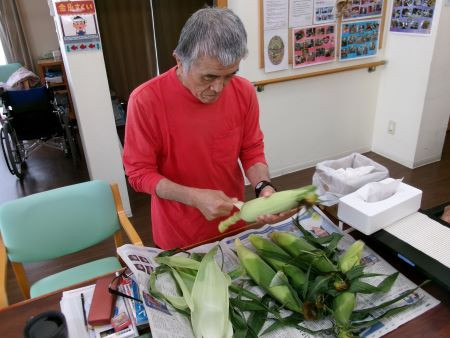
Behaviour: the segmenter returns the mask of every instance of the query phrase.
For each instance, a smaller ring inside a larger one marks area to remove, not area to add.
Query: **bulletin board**
[[[287,57],[288,70],[294,75],[282,77],[277,77],[277,68],[267,74],[274,75],[269,79],[255,82],[255,86],[263,86],[267,84],[340,72],[354,69],[367,68],[373,71],[375,66],[383,65],[386,61],[380,61],[379,58],[371,59],[374,49],[378,52],[382,51],[385,32],[386,15],[388,4],[388,0],[347,0],[344,4],[346,10],[332,22],[327,21],[326,10],[319,13],[325,15],[319,16],[324,22],[316,22],[315,16],[323,9],[314,7],[312,24],[295,27],[291,27],[291,16],[289,22],[287,37]],[[273,54],[270,44],[265,46],[269,40],[275,45],[282,42],[268,36],[264,25],[264,0],[259,0],[259,68],[267,70],[265,62],[270,56],[274,59],[269,59],[271,63],[277,63],[276,54]],[[378,29],[377,41],[372,43],[367,49],[364,45],[364,55],[357,56],[348,52],[356,49],[348,47],[349,42],[359,39],[357,32],[362,28],[371,33],[370,29]],[[320,41],[320,48],[315,48],[307,44],[312,40],[307,37],[316,38],[315,42]],[[309,59],[303,56],[305,50],[312,50],[313,59]],[[336,57],[331,60],[329,50],[331,45],[334,49]],[[382,2],[382,7],[378,6],[378,14],[372,13],[375,9],[374,4]],[[332,45],[329,40],[329,32],[333,33],[335,38]],[[367,14],[367,8],[370,4],[371,15]],[[344,53],[340,54],[341,46]],[[334,31],[331,25],[335,25]],[[265,56],[265,48],[268,52]],[[354,62],[346,62],[350,59]],[[327,63],[326,67],[321,63]],[[341,32],[343,26],[345,31]],[[294,53],[295,48],[295,61]]]

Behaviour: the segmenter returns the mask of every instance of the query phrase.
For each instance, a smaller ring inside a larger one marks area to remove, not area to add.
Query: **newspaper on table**
[[[117,249],[119,255],[133,272],[140,287],[143,301],[149,320],[152,336],[156,338],[163,337],[194,337],[189,318],[178,312],[169,304],[153,297],[148,291],[149,286],[150,274],[158,265],[154,259],[162,250],[154,248],[142,247],[127,244]],[[252,229],[216,242],[203,245],[189,251],[206,253],[216,245],[220,245],[216,258],[217,262],[223,262],[223,270],[228,273],[239,268],[239,260],[234,250],[234,239],[239,238],[244,245],[252,249],[248,239],[250,233],[266,237],[273,232],[278,231],[291,232],[301,236],[300,232],[291,219],[272,225],[266,225],[258,229]],[[417,304],[394,316],[383,319],[378,323],[359,333],[363,337],[379,337],[393,330],[439,304],[439,301],[421,289],[418,290],[404,299],[392,305],[394,307],[413,303],[420,300]],[[341,233],[339,229],[316,206],[312,209],[301,209],[297,215],[301,225],[314,235],[319,237],[326,236],[334,232]],[[371,307],[396,297],[407,290],[415,288],[416,285],[400,273],[390,292],[378,294],[357,294],[357,309]],[[396,270],[366,245],[360,262],[367,267],[365,271],[369,273],[393,274]],[[289,337],[312,337],[311,335],[291,327],[284,327],[264,335],[268,338]],[[169,273],[158,275],[157,287],[165,293],[178,295],[176,285]],[[318,330],[330,328],[332,323],[328,318],[318,321],[305,321],[301,325],[311,330]],[[344,236],[339,243],[338,250],[344,250],[355,241],[349,234],[343,234]],[[377,285],[385,276],[368,278],[370,284]],[[252,286],[251,291],[262,295],[263,291]],[[268,319],[261,332],[272,324],[272,320]],[[380,314],[391,307],[388,307],[381,310]],[[286,310],[283,315],[288,315],[290,311]],[[378,316],[378,312],[372,315]]]

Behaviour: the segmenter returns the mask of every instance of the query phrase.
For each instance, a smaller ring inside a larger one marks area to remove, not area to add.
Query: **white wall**
[[[424,132],[429,132],[425,126],[427,123],[432,129],[436,125],[434,113],[423,115],[431,67],[438,28],[439,18],[442,1],[437,0],[431,36],[419,36],[390,33],[387,40],[385,54],[388,63],[381,75],[380,87],[377,102],[376,114],[373,137],[373,151],[378,153],[411,168],[416,167],[416,149],[418,145],[419,133]],[[388,134],[387,130],[389,121],[394,121],[396,125],[395,135]],[[423,151],[428,152],[427,148],[431,146],[432,141],[425,139]],[[435,91],[433,88],[430,94],[432,99]],[[422,131],[422,121],[428,121],[423,125],[424,130]],[[448,30],[443,32],[448,38]],[[436,68],[437,73],[442,71]],[[421,160],[425,159],[422,153]],[[388,13],[392,12],[389,7]],[[446,67],[448,68],[448,58]]]
[[[385,67],[379,67],[375,73],[369,73],[365,69],[275,84],[267,85],[262,93],[258,93],[261,115],[261,125],[265,135],[266,153],[273,177],[315,165],[319,161],[332,158],[338,158],[355,151],[364,152],[371,149],[374,116],[380,75]],[[256,81],[273,77],[282,77],[317,70],[317,66],[302,70],[288,70],[266,74],[259,66],[259,33],[258,0],[229,0],[228,5],[243,21],[247,31],[249,55],[241,64],[240,74],[251,81]],[[353,64],[346,62],[319,66],[320,69]],[[382,55],[376,58],[366,60],[371,61],[382,59]]]
[[[450,39],[450,6],[443,6],[439,21],[439,25],[432,61],[427,91],[425,98],[424,107],[414,162],[414,166],[420,166],[435,161],[440,160],[448,124],[450,111]]]
[[[17,2],[22,16],[25,32],[29,42],[32,56],[34,61],[45,54],[59,48],[58,40],[54,23],[50,15],[47,0],[18,0]]]
[[[62,55],[79,128],[89,174],[92,180],[97,179],[118,183],[125,211],[130,215],[131,211],[127,188],[121,155],[120,144],[116,129],[104,60],[102,51],[92,51],[73,53],[66,53],[63,40],[59,38]],[[55,16],[55,23],[59,37],[62,37],[60,22]]]

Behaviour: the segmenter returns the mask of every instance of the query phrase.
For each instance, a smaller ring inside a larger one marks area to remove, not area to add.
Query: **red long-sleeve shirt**
[[[230,82],[223,90],[218,100],[211,104],[203,104],[180,82],[176,75],[176,67],[167,72],[143,84],[133,91],[129,99],[123,160],[130,184],[135,190],[152,194],[151,209],[153,240],[158,246],[165,249],[189,245],[218,235],[217,225],[224,218],[207,221],[198,209],[181,203],[160,198],[155,193],[157,183],[164,177],[181,185],[198,188],[220,190],[230,197],[244,198],[244,180],[238,161],[239,158],[245,171],[256,163],[265,163],[264,153],[263,136],[259,126],[259,110],[255,91],[251,83],[238,76],[234,76]]]

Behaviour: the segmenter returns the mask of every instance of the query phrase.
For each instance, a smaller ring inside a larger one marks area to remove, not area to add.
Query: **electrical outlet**
[[[392,135],[396,134],[395,133],[396,127],[396,123],[397,122],[390,120],[388,124],[388,128],[387,132]]]

